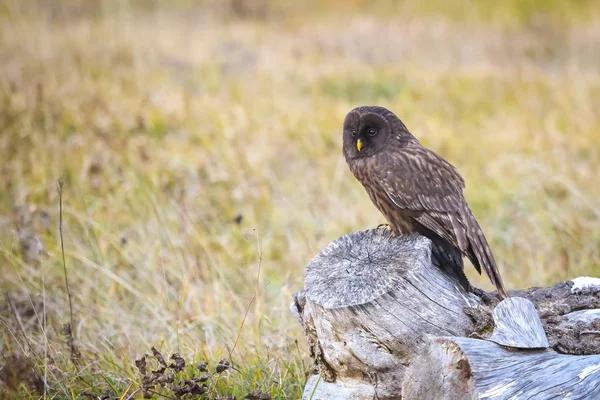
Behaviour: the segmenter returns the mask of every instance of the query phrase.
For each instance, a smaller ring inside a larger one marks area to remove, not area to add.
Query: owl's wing
[[[399,208],[418,212],[416,218],[420,223],[446,240],[460,248],[464,253],[468,251],[468,243],[466,237],[466,227],[463,222],[463,209],[466,204],[463,193],[464,181],[456,169],[448,162],[436,154],[420,146],[402,148],[403,151],[382,153],[378,168],[374,168],[379,182],[388,196]]]
[[[378,180],[389,197],[398,207],[416,212],[415,218],[420,224],[459,248],[472,262],[480,274],[482,266],[493,283],[503,295],[504,288],[492,253],[480,227],[468,206],[464,197],[463,190],[465,186],[464,180],[453,166],[435,153],[420,146],[420,145],[403,147],[401,151],[382,153],[385,158],[380,160],[378,168],[374,168]]]

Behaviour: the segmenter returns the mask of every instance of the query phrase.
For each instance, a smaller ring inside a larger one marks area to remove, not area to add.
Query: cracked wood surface
[[[475,289],[473,293],[466,293],[459,284],[431,263],[431,242],[423,236],[391,237],[388,232],[372,230],[348,234],[332,242],[313,259],[306,268],[304,289],[294,295],[291,310],[303,327],[314,363],[314,375],[309,378],[302,399],[485,399],[532,398],[593,398],[600,389],[600,368],[598,336],[600,289],[596,278],[578,278],[547,288],[535,288],[510,292],[512,297],[500,303],[495,295]],[[553,349],[568,354],[588,354],[581,357],[556,353]]]
[[[426,342],[429,336],[464,336],[473,331],[473,324],[462,308],[476,308],[480,304],[477,296],[465,292],[459,284],[451,280],[439,269],[430,263],[431,242],[423,236],[392,237],[386,232],[373,230],[349,234],[331,243],[311,261],[306,270],[304,290],[296,295],[292,309],[304,328],[315,364],[316,373],[323,373],[318,388],[313,395],[309,384],[305,391],[305,398],[330,399],[332,388],[343,388],[344,398],[370,398],[389,399],[398,398],[404,371]]]
[[[512,350],[486,340],[453,337],[433,339],[407,371],[403,387],[404,399],[440,400],[486,399],[491,400],[523,399],[532,400],[563,399],[600,399],[600,355],[586,356],[563,355],[546,349]]]

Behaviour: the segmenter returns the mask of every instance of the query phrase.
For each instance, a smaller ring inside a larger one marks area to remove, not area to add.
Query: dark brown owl
[[[440,267],[459,279],[464,286],[469,287],[463,272],[462,255],[467,256],[480,274],[482,267],[503,298],[507,296],[491,250],[481,229],[464,198],[463,190],[465,186],[464,180],[453,166],[435,153],[423,147],[394,113],[382,107],[362,106],[349,112],[344,122],[343,141],[344,156],[352,172],[365,188],[373,202],[390,224],[395,234],[417,233],[432,239],[432,260]]]

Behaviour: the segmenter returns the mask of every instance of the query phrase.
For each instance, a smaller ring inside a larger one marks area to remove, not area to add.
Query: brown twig
[[[75,344],[74,323],[74,318],[72,302],[72,295],[70,291],[66,262],[64,247],[63,230],[63,211],[62,200],[63,186],[64,182],[61,176],[57,183],[59,198],[59,233],[61,246],[61,250],[65,282],[66,290],[68,295],[70,316],[70,328],[68,331],[70,342],[71,358],[75,365],[76,364],[80,354]]]

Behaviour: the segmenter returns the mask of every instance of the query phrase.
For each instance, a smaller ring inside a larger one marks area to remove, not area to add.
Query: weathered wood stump
[[[303,399],[507,399],[520,394],[540,399],[570,393],[573,398],[592,398],[600,389],[600,355],[600,316],[600,280],[580,278],[550,287],[510,292],[513,297],[498,304],[497,296],[477,290],[467,294],[460,284],[431,263],[431,242],[423,236],[392,237],[383,231],[372,230],[349,234],[331,243],[310,262],[306,269],[304,289],[294,295],[292,310],[303,327],[314,362],[314,375],[308,379]]]

